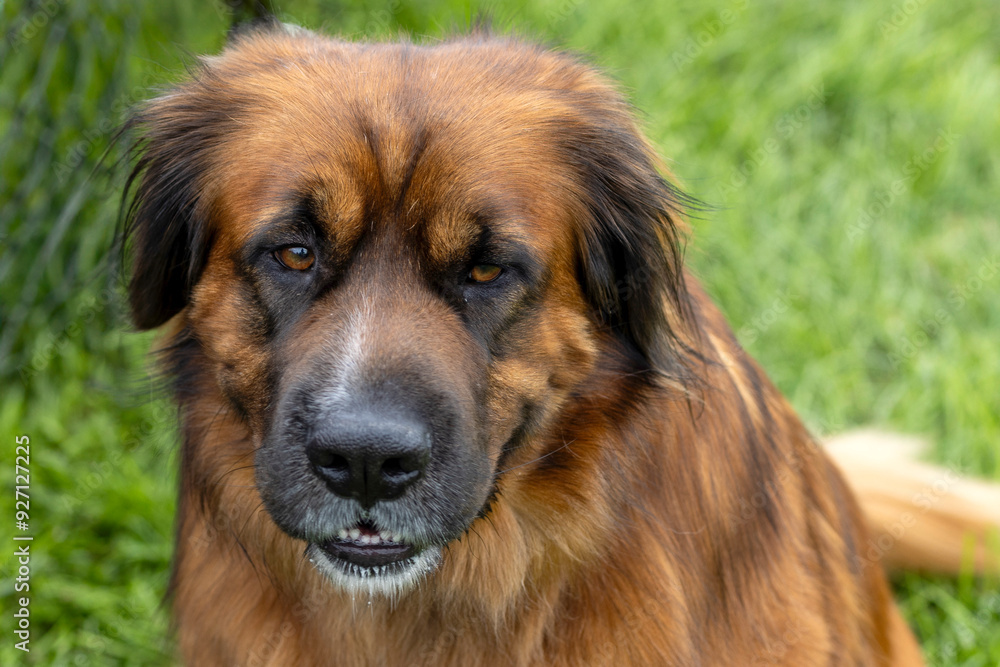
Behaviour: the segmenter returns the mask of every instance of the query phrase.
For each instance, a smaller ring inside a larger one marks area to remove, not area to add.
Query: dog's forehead
[[[362,234],[387,226],[424,233],[441,262],[464,252],[486,226],[510,237],[529,236],[536,247],[557,244],[558,225],[538,223],[566,216],[565,198],[555,194],[573,186],[559,145],[551,136],[572,112],[566,105],[567,96],[553,91],[597,84],[591,71],[565,58],[527,46],[458,44],[433,47],[349,44],[310,35],[249,40],[209,64],[221,95],[231,95],[233,128],[226,139],[233,144],[220,176],[227,215],[241,217],[245,224],[233,226],[249,238],[276,216],[292,196],[308,196],[320,212],[318,216],[335,242],[351,246]],[[468,52],[457,58],[454,49]]]

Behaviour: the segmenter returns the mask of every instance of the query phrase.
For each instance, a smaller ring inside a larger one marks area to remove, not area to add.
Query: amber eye
[[[276,251],[275,256],[284,266],[290,269],[301,271],[309,269],[314,263],[315,259],[312,251],[308,248],[301,246],[289,246]]]
[[[468,277],[474,282],[481,283],[487,283],[495,280],[502,274],[502,267],[490,264],[479,264],[472,267]]]

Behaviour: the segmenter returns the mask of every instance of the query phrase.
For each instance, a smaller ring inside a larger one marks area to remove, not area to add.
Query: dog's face
[[[545,455],[555,438],[561,409],[603,357],[613,353],[629,371],[662,371],[670,367],[670,301],[680,290],[671,192],[657,174],[648,150],[630,122],[627,109],[596,74],[571,58],[500,40],[469,40],[432,47],[348,44],[280,29],[241,37],[188,83],[149,104],[132,124],[141,129],[138,190],[129,216],[134,253],[131,299],[136,322],[149,329],[177,316],[176,327],[204,360],[202,372],[246,425],[253,445],[256,487],[271,518],[288,535],[305,542],[315,567],[345,588],[387,593],[399,592],[435,567],[443,551],[497,500],[497,481],[506,469]]]

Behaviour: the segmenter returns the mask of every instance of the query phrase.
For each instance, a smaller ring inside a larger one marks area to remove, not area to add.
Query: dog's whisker
[[[526,462],[498,471],[496,474],[498,476],[513,470],[536,463],[563,450],[568,448],[574,441],[565,442],[559,447]]]

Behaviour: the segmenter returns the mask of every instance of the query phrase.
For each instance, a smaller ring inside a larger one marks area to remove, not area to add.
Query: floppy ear
[[[581,283],[600,321],[609,327],[650,369],[674,377],[686,377],[686,361],[691,351],[679,336],[680,329],[693,320],[682,267],[683,243],[680,215],[683,208],[697,203],[659,175],[655,154],[637,130],[626,103],[620,101],[614,106],[585,106],[572,131],[567,133],[564,145],[582,178],[582,197],[587,209],[579,240],[579,269]]]
[[[124,240],[125,251],[131,254],[131,272],[128,291],[132,317],[138,329],[150,329],[162,325],[187,305],[191,292],[204,267],[211,240],[211,235],[203,193],[205,173],[210,169],[208,152],[217,142],[227,117],[215,95],[203,94],[204,82],[197,79],[147,103],[133,114],[121,131],[134,137],[130,154],[136,162],[127,182],[123,203],[125,207]]]
[[[213,237],[206,188],[216,168],[211,157],[224,136],[233,131],[238,116],[257,102],[251,89],[232,85],[233,80],[252,78],[253,72],[227,68],[225,51],[219,56],[205,58],[193,72],[192,78],[139,108],[123,126],[121,133],[132,137],[130,156],[136,161],[125,188],[124,250],[132,252],[129,297],[133,321],[141,330],[160,326],[184,308],[204,268]],[[265,18],[230,32],[226,51],[261,35],[312,34],[303,29]]]

